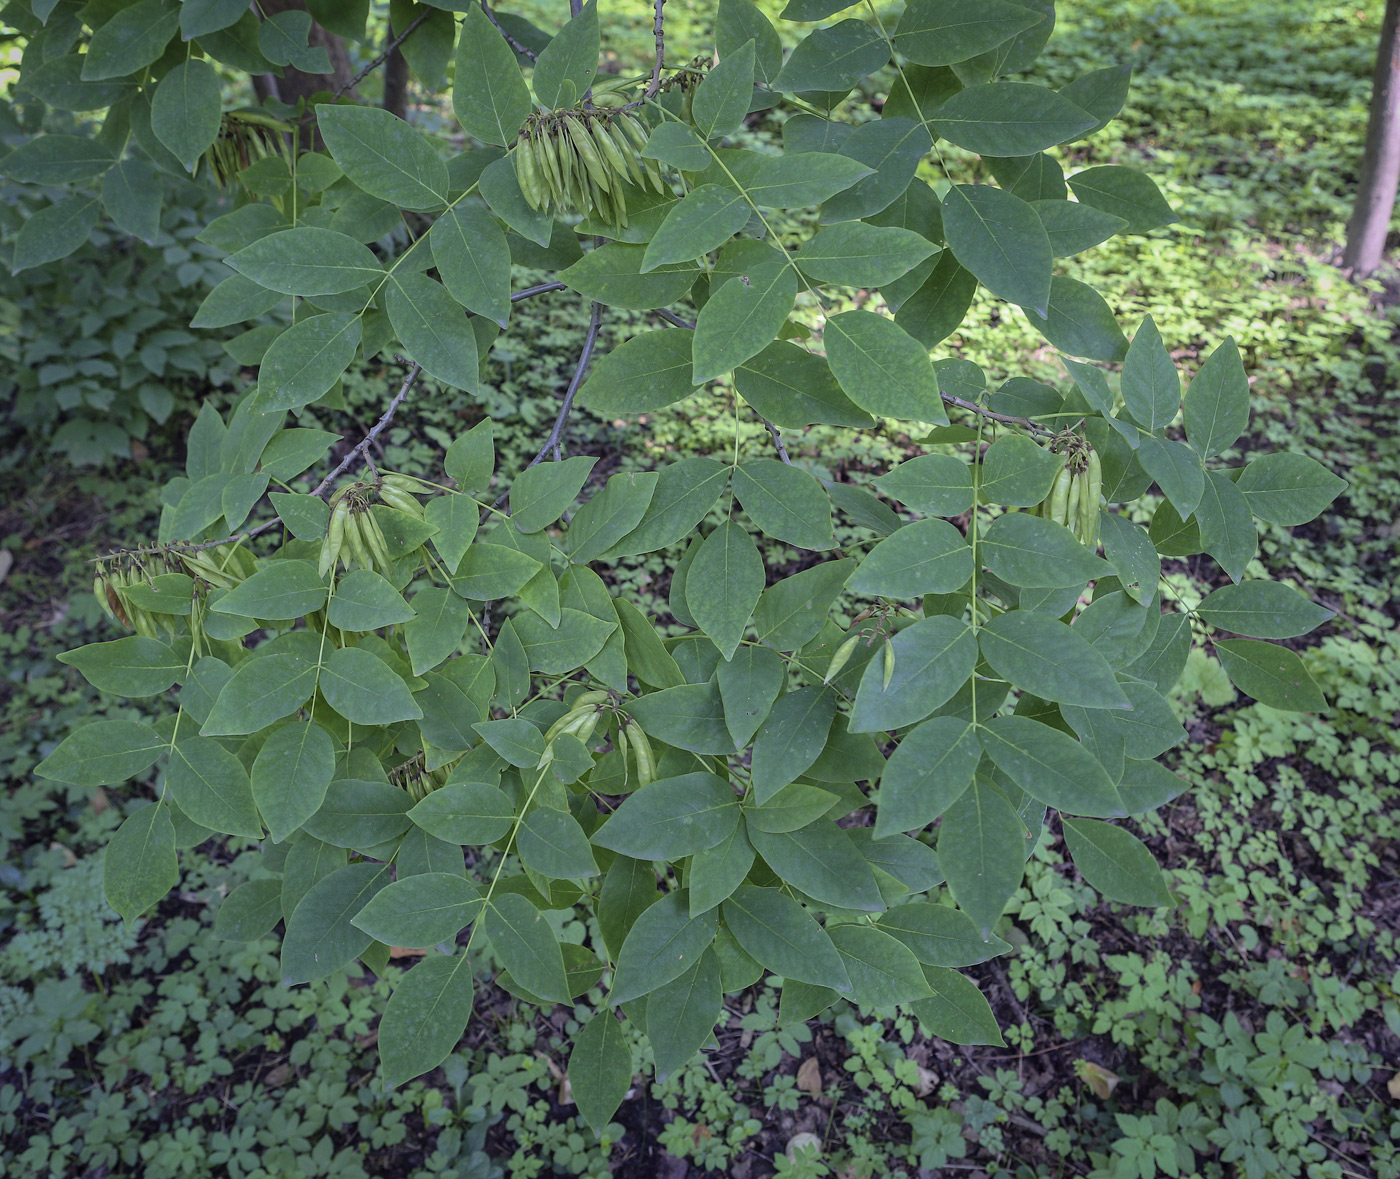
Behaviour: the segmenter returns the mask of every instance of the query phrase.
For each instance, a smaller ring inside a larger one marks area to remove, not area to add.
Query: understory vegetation
[[[1376,0],[1100,0],[1066,5],[1041,67],[1052,86],[1134,55],[1129,104],[1108,132],[1058,153],[1066,167],[1129,162],[1153,176],[1178,215],[1176,225],[1108,243],[1072,264],[1128,324],[1151,312],[1176,361],[1191,368],[1226,335],[1235,337],[1251,379],[1252,429],[1225,457],[1282,449],[1320,460],[1349,486],[1318,520],[1294,530],[1266,524],[1253,570],[1300,586],[1336,617],[1294,646],[1333,707],[1322,713],[1282,712],[1239,696],[1214,657],[1195,651],[1170,703],[1191,737],[1167,758],[1191,788],[1139,825],[1178,902],[1158,911],[1112,904],[1080,880],[1052,823],[996,931],[1012,952],[968,971],[993,1005],[1006,1045],[966,1048],[923,1036],[911,1016],[839,1002],[809,1022],[781,1020],[777,987],[729,987],[716,1045],[659,1083],[639,1038],[637,1083],[601,1137],[578,1115],[564,1068],[601,991],[543,1018],[483,974],[467,1038],[437,1071],[390,1090],[377,1067],[376,1026],[406,949],[377,975],[356,963],[315,988],[283,988],[276,933],[247,944],[210,936],[221,901],[238,885],[280,874],[285,848],[223,836],[182,850],[180,884],[146,919],[126,928],[101,895],[103,849],[139,792],[67,787],[32,772],[78,722],[91,717],[153,721],[150,704],[101,695],[57,654],[112,635],[91,591],[90,559],[155,531],[161,507],[150,490],[184,469],[183,437],[201,403],[226,410],[249,381],[247,337],[188,324],[223,268],[224,251],[199,230],[216,195],[174,180],[152,244],[112,231],[57,265],[0,276],[0,384],[10,444],[0,456],[0,769],[8,785],[0,831],[0,1176],[537,1178],[558,1175],[842,1179],[927,1175],[1400,1179],[1400,449],[1400,279],[1349,283],[1335,266],[1356,180],[1381,6]],[[439,479],[442,448],[489,414],[501,472],[522,469],[548,431],[588,326],[579,296],[562,290],[523,302],[489,356],[482,398],[425,381],[382,434],[376,461],[397,472]],[[738,428],[756,452],[769,444],[762,424],[738,421],[729,392],[708,391],[636,421],[580,411],[571,422],[570,452],[598,458],[592,479],[731,446]],[[1015,373],[1064,380],[1057,358],[1024,319],[984,293],[944,348],[985,368],[994,386]],[[912,439],[891,423],[859,434],[822,425],[784,434],[793,461],[820,476],[865,483],[912,451]],[[347,373],[339,407],[315,406],[302,424],[348,433],[375,419],[402,373],[368,364]],[[656,552],[616,568],[615,580],[665,619],[671,562]],[[1169,560],[1163,598],[1192,609],[1223,577],[1203,556]],[[25,194],[0,194],[0,231],[11,239],[29,211]],[[583,942],[588,916],[565,909],[546,914],[563,942]],[[800,553],[766,541],[769,571],[797,572]],[[761,113],[750,118],[744,142],[773,141],[782,129]],[[961,181],[978,177],[979,158],[955,149],[945,162]],[[673,0],[677,43],[705,6]],[[517,290],[547,277],[515,257]],[[30,132],[18,107],[0,141]],[[863,84],[877,103],[890,82],[882,72]],[[1144,524],[1159,498],[1132,505]]]

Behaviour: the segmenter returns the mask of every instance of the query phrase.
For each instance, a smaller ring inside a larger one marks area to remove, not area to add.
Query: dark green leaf
[[[457,50],[457,66],[452,94],[453,111],[464,130],[482,142],[509,146],[532,109],[529,92],[511,49],[482,10],[471,6],[464,15]]]
[[[896,729],[922,720],[947,700],[970,678],[977,658],[977,644],[969,627],[961,620],[944,615],[924,619],[895,634],[892,643],[895,661],[894,673],[885,685],[883,658],[871,659],[862,676],[850,722],[851,732],[867,732]]]
[[[1321,712],[1327,709],[1326,699],[1308,673],[1300,657],[1292,651],[1274,644],[1246,639],[1215,640],[1214,647],[1227,676],[1236,687],[1259,702],[1281,710],[1301,712]]]
[[[315,981],[329,976],[369,948],[374,939],[351,924],[354,918],[376,893],[390,882],[388,865],[361,862],[340,868],[314,884],[296,907],[288,922],[282,946],[282,969],[284,985]]]
[[[644,332],[622,343],[598,361],[579,391],[579,403],[605,416],[648,412],[662,408],[691,395],[695,391],[691,381],[693,332],[683,329],[663,329]]]
[[[943,199],[942,213],[947,242],[960,263],[994,294],[1042,315],[1046,314],[1051,291],[1052,250],[1038,214],[1026,202],[1008,192],[986,185],[953,185]]]
[[[128,926],[165,896],[178,881],[178,866],[174,829],[169,806],[158,803],[142,807],[127,817],[110,839],[103,860],[103,891],[108,902]]]
[[[1128,904],[1150,907],[1170,906],[1175,903],[1159,868],[1150,851],[1136,838],[1122,828],[1092,819],[1066,819],[1062,822],[1066,844],[1076,866],[1087,882],[1108,899]]]
[[[876,926],[902,941],[923,964],[943,968],[956,968],[975,965],[1011,951],[1011,946],[994,935],[984,940],[967,914],[947,906],[922,902],[899,905],[880,918]]]
[[[1304,455],[1281,451],[1252,459],[1239,476],[1236,485],[1253,515],[1270,523],[1290,527],[1309,522],[1327,508],[1347,486],[1346,482],[1333,474],[1317,461]]]
[[[1054,618],[1035,612],[1016,610],[996,616],[979,631],[980,653],[997,673],[1017,687],[1049,700],[1093,708],[1126,708],[1130,705],[1105,657],[1074,630]]]
[[[871,549],[847,583],[854,592],[876,596],[907,600],[929,593],[952,593],[967,585],[974,571],[972,550],[957,529],[945,520],[935,518],[917,521],[906,525]]]
[[[726,925],[744,950],[767,969],[782,977],[849,992],[851,984],[840,955],[824,930],[797,902],[775,890],[743,885],[722,905]]]
[[[970,785],[982,754],[976,728],[968,722],[955,717],[936,717],[919,725],[906,734],[889,758],[882,777],[874,836],[879,839],[901,832],[922,829],[945,812]]]
[[[619,954],[608,1001],[612,1005],[622,1004],[648,994],[683,974],[714,941],[718,923],[718,912],[713,909],[693,917],[689,914],[688,898],[684,889],[667,894],[641,912],[634,921]]]
[[[497,954],[513,979],[530,992],[549,1002],[567,1002],[571,997],[558,940],[552,927],[540,911],[523,896],[511,892],[495,896],[488,904],[483,917],[483,928]]]
[[[449,182],[446,164],[430,141],[413,130],[403,119],[380,107],[324,104],[316,108],[317,123],[328,150],[349,179],[368,194],[408,209],[437,209],[446,203]]]
[[[939,393],[938,381],[924,347],[890,319],[869,311],[853,310],[828,318],[824,334],[830,366],[844,392],[859,406],[877,415],[934,423],[948,422]]]
[[[987,1001],[973,983],[955,971],[933,966],[924,966],[925,979],[934,994],[932,998],[919,1000],[911,1005],[922,1026],[930,1034],[955,1044],[1004,1046],[998,1023]]]
[[[457,1047],[472,1014],[473,986],[469,956],[464,953],[453,957],[436,956],[423,959],[398,981],[386,1005],[380,1024],[379,1052],[386,1086],[395,1087],[436,1068]]]
[[[596,1134],[601,1134],[624,1099],[631,1084],[633,1069],[633,1060],[628,1034],[614,1012],[605,1009],[594,1014],[577,1034],[568,1062],[568,1074],[575,1101],[581,1115]]]
[[[961,909],[972,919],[983,939],[989,939],[996,921],[1021,882],[1028,847],[1026,826],[1001,793],[977,780],[947,811],[939,827],[938,853],[951,893]]]

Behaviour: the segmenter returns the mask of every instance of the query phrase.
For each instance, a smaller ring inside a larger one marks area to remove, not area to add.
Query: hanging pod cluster
[[[425,491],[424,485],[408,476],[385,472],[373,483],[356,482],[338,490],[329,500],[331,511],[328,529],[321,548],[318,573],[323,577],[332,570],[338,561],[348,570],[353,566],[368,570],[390,571],[393,565],[386,538],[371,509],[374,498],[391,508],[422,520],[425,512],[414,494]]]
[[[648,138],[647,132],[631,110],[595,108],[536,113],[527,121],[512,152],[521,193],[534,210],[576,210],[585,215],[596,215],[608,224],[623,228],[629,225],[624,185],[630,181],[644,188],[649,182],[659,195],[669,192],[657,162],[639,155]],[[614,96],[606,93],[596,96],[595,102]]]
[[[1070,432],[1057,437],[1051,444],[1050,451],[1064,455],[1063,465],[1048,495],[1040,504],[1027,510],[1031,513],[1069,528],[1083,544],[1092,549],[1097,547],[1102,494],[1102,470],[1099,456],[1085,439]]]

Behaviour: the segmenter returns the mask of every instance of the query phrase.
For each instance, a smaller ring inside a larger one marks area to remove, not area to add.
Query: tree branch
[[[663,8],[666,0],[655,0],[654,7],[655,15],[654,19],[655,57],[651,80],[644,92],[645,98],[654,98],[660,88],[660,77],[664,64],[664,54],[665,50],[664,37]]]
[[[500,23],[486,0],[480,0],[481,8],[487,18],[516,53],[527,57],[532,61],[537,61],[538,55],[513,37]]]
[[[556,462],[561,457],[562,439],[575,398],[581,385],[596,345],[601,323],[603,304],[594,301],[591,305],[588,332],[574,374],[567,389],[553,428],[537,455],[527,465],[527,469],[542,462],[550,451],[554,452]]]
[[[760,415],[760,419],[769,431],[779,457],[784,464],[793,465],[781,435],[774,423]]]
[[[334,91],[334,97],[338,98],[348,91],[353,89],[366,77],[385,62],[394,51],[431,15],[432,9],[425,9],[425,11],[408,24],[402,33],[392,40],[379,55],[368,64],[347,83]]]
[[[654,313],[675,326],[690,330],[694,330],[696,326],[694,322],[686,320],[663,308],[656,308]]]
[[[532,287],[523,289],[517,292],[513,292],[510,297],[510,302],[515,303],[539,294],[543,294],[558,290],[566,289],[566,284],[559,282],[548,282]]]

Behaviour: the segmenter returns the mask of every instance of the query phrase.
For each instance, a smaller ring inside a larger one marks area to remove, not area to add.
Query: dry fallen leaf
[[[1076,1074],[1087,1084],[1095,1095],[1102,1100],[1107,1100],[1121,1079],[1117,1074],[1092,1062],[1080,1059],[1075,1066]]]
[[[1398,1072],[1387,1082],[1387,1087],[1389,1094],[1393,1100],[1400,1101],[1400,1072]]]
[[[391,947],[389,953],[390,958],[394,959],[406,957],[422,957],[429,953],[427,949],[399,947]]]
[[[803,1061],[797,1070],[796,1079],[796,1087],[800,1090],[808,1093],[814,1097],[820,1096],[822,1091],[822,1079],[819,1064],[816,1057],[812,1057]]]

